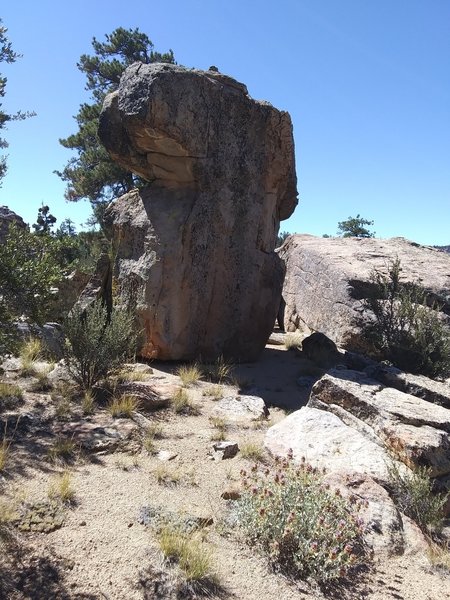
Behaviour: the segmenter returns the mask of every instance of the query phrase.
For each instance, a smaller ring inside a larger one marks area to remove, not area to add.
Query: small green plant
[[[366,301],[366,306],[373,312],[374,320],[366,326],[367,339],[373,345],[375,357],[380,360],[388,360],[401,369],[409,372],[422,374],[432,377],[450,377],[450,329],[439,316],[440,307],[434,302],[429,301],[427,292],[417,283],[401,282],[401,262],[398,258],[388,265],[388,275],[375,271],[371,275],[372,290]]]
[[[241,457],[250,460],[260,462],[264,461],[264,451],[263,447],[259,444],[252,442],[244,442],[240,447],[240,453]]]
[[[249,473],[241,471],[243,492],[237,503],[238,520],[250,543],[259,545],[269,556],[272,563],[285,572],[303,579],[310,577],[320,582],[324,582],[345,576],[352,566],[363,563],[366,559],[362,539],[362,525],[356,518],[357,502],[353,506],[342,498],[339,492],[333,493],[323,485],[321,476],[309,465],[303,462],[296,466],[291,455],[286,459],[278,462],[275,472],[269,468],[261,469],[255,465]]]
[[[162,552],[168,560],[177,562],[188,583],[203,585],[207,587],[217,585],[217,575],[213,572],[212,564],[211,553],[199,536],[198,532],[189,534],[179,529],[172,527],[166,526],[158,533],[158,541]]]
[[[106,378],[120,367],[135,350],[137,339],[133,316],[127,312],[114,307],[109,314],[107,309],[100,301],[96,301],[86,308],[84,312],[79,307],[75,307],[67,319],[65,325],[65,332],[67,343],[65,349],[65,358],[68,370],[74,379],[84,390],[88,390],[101,380]]]
[[[41,371],[37,370],[35,373],[36,381],[32,383],[29,389],[33,392],[47,392],[53,389],[53,383],[49,380],[48,375],[48,371]]]
[[[301,349],[302,345],[303,336],[299,333],[295,332],[294,332],[286,334],[284,341],[284,344],[287,350],[297,349]]]
[[[72,411],[72,407],[70,401],[65,398],[60,398],[56,400],[55,407],[55,417],[60,420],[66,420],[70,419]]]
[[[401,471],[396,463],[392,461],[388,466],[392,496],[400,511],[414,520],[421,529],[427,533],[435,534],[440,532],[444,524],[444,513],[443,509],[446,503],[447,496],[443,494],[439,495],[433,493],[432,484],[429,474],[429,469],[422,467],[418,467],[413,471]]]
[[[201,379],[203,375],[202,370],[198,364],[196,363],[190,365],[183,365],[177,368],[176,373],[180,378],[183,386],[188,387],[197,383]]]
[[[206,397],[211,397],[211,399],[217,401],[223,398],[224,394],[224,391],[222,386],[218,384],[214,385],[212,385],[207,387],[203,392],[202,395]]]
[[[0,411],[3,410],[13,408],[19,403],[23,400],[23,393],[21,388],[17,385],[9,383],[4,382],[0,382]]]
[[[23,343],[20,349],[19,355],[22,362],[34,362],[42,358],[43,354],[43,346],[42,342],[39,338],[31,337]]]
[[[171,403],[175,413],[179,414],[188,415],[198,415],[200,412],[198,405],[193,402],[188,393],[185,389],[179,388],[173,395],[171,399]]]
[[[162,439],[164,436],[162,427],[158,424],[154,424],[147,428],[144,434],[143,441],[143,446],[146,451],[150,454],[155,454],[157,450],[155,440],[158,439]]]
[[[48,455],[51,460],[55,461],[59,460],[65,462],[70,462],[75,458],[77,446],[73,439],[69,438],[57,438],[48,451]]]
[[[203,365],[202,368],[206,378],[211,382],[221,384],[229,380],[232,373],[233,365],[229,362],[222,356],[220,356],[214,363]]]
[[[131,418],[134,412],[138,410],[140,405],[139,399],[134,396],[130,394],[124,394],[117,398],[113,398],[107,407],[112,417],[117,418],[121,417],[124,418]]]
[[[62,473],[56,476],[50,484],[49,488],[48,493],[49,498],[61,501],[61,502],[69,504],[73,503],[75,499],[75,490],[72,484],[72,477],[69,471],[66,470]]]
[[[82,411],[84,415],[92,415],[95,411],[96,405],[95,401],[95,397],[92,391],[89,390],[84,392],[81,404]]]

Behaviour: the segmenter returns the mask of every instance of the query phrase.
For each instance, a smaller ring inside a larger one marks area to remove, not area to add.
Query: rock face
[[[326,470],[325,482],[345,496],[353,494],[366,502],[362,516],[365,526],[365,540],[377,554],[401,553],[414,550],[410,546],[420,544],[425,540],[404,515],[400,514],[389,495],[392,483],[392,465],[403,477],[418,467],[427,467],[435,490],[445,492],[450,489],[450,410],[394,388],[388,387],[364,373],[348,369],[332,369],[314,384],[310,396],[308,405],[293,413],[269,429],[265,439],[265,446],[271,454],[286,457],[292,454],[294,461],[306,460],[313,467]],[[412,390],[422,394],[422,387],[418,386]]]
[[[426,289],[430,298],[435,300],[442,306],[445,313],[450,316],[450,256],[433,248],[425,247],[401,238],[386,239],[332,238],[320,238],[308,235],[293,235],[288,238],[278,252],[285,263],[287,271],[283,289],[283,297],[286,303],[284,323],[287,331],[292,331],[298,328],[319,331],[331,338],[337,345],[350,350],[364,351],[368,349],[361,328],[368,316],[365,312],[364,300],[372,288],[371,275],[374,269],[386,273],[388,264],[397,258],[401,261],[401,280],[405,282],[416,282]]]
[[[15,223],[20,229],[25,229],[27,226],[21,217],[11,210],[6,206],[0,206],[0,243],[4,243],[10,224]]]
[[[256,358],[269,337],[279,304],[284,271],[283,263],[274,251],[280,221],[291,216],[297,202],[292,126],[288,113],[277,110],[267,103],[251,100],[244,85],[215,71],[201,72],[165,64],[144,65],[137,62],[125,71],[118,90],[106,98],[100,120],[99,136],[117,163],[150,181],[146,188],[134,191],[114,201],[106,211],[105,221],[111,232],[117,252],[114,268],[113,288],[122,297],[131,291],[145,339],[141,352],[144,357],[164,359],[214,359],[222,354],[232,359],[251,360]]]

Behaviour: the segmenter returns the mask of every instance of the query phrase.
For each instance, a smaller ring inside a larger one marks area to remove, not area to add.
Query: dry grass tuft
[[[77,445],[72,438],[57,438],[51,447],[48,451],[49,458],[53,461],[58,461],[69,462],[73,461],[76,456]]]
[[[140,405],[139,399],[134,396],[130,394],[124,394],[118,398],[114,398],[109,404],[107,408],[113,418],[117,418],[121,417],[126,418],[131,418],[134,412],[138,410]]]
[[[72,484],[72,477],[69,471],[64,471],[64,472],[56,476],[50,484],[48,492],[48,496],[52,499],[58,500],[64,503],[70,504],[74,502],[75,498],[75,490]]]
[[[95,398],[93,393],[90,389],[84,393],[82,400],[81,407],[84,415],[92,415],[95,411],[96,407]]]
[[[171,399],[171,403],[174,410],[176,414],[191,415],[196,415],[200,414],[200,410],[198,405],[193,402],[188,393],[185,389],[179,388],[174,394]]]
[[[217,385],[212,385],[207,387],[203,392],[202,395],[206,397],[210,397],[213,400],[217,400],[215,401],[222,399],[224,395],[224,391],[222,386],[219,384],[215,384]]]
[[[158,484],[162,485],[171,486],[179,484],[181,480],[181,475],[179,471],[170,467],[162,462],[161,464],[156,467],[153,472],[156,478]]]
[[[196,363],[190,365],[183,365],[177,368],[176,373],[179,376],[184,387],[188,387],[195,384],[202,378],[203,374],[202,370],[198,364]]]
[[[264,450],[262,446],[256,443],[252,442],[247,442],[240,445],[240,454],[242,458],[250,460],[259,462],[263,462],[265,457]]]
[[[24,362],[33,362],[38,360],[42,358],[43,352],[43,343],[39,338],[31,337],[26,341],[24,342],[20,349],[19,354],[20,359]]]

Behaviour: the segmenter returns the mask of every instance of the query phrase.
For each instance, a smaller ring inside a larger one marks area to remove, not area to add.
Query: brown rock
[[[261,352],[270,334],[278,308],[284,271],[282,263],[274,251],[280,220],[290,217],[297,203],[292,128],[289,114],[250,98],[244,85],[215,71],[201,72],[165,64],[144,65],[136,63],[125,71],[118,90],[106,98],[100,121],[99,135],[112,157],[120,164],[151,182],[148,187],[119,198],[106,211],[105,220],[117,248],[113,287],[123,299],[132,292],[145,338],[140,354],[148,358],[213,360],[222,355],[230,359],[253,360]]]

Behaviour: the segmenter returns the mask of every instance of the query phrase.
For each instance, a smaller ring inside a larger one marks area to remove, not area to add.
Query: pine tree
[[[138,61],[145,63],[162,62],[175,63],[172,50],[162,54],[154,50],[154,46],[148,36],[137,29],[126,29],[119,27],[110,34],[105,36],[106,42],[100,42],[94,37],[92,41],[93,55],[82,55],[77,66],[80,71],[86,74],[87,80],[86,89],[91,92],[91,103],[82,104],[76,117],[78,132],[60,141],[63,146],[76,152],[61,172],[55,171],[67,184],[66,199],[70,201],[77,201],[85,198],[89,199],[96,215],[101,212],[101,205],[143,183],[138,177],[115,164],[101,144],[97,132],[99,116],[106,94],[117,89],[122,74],[126,67]]]

